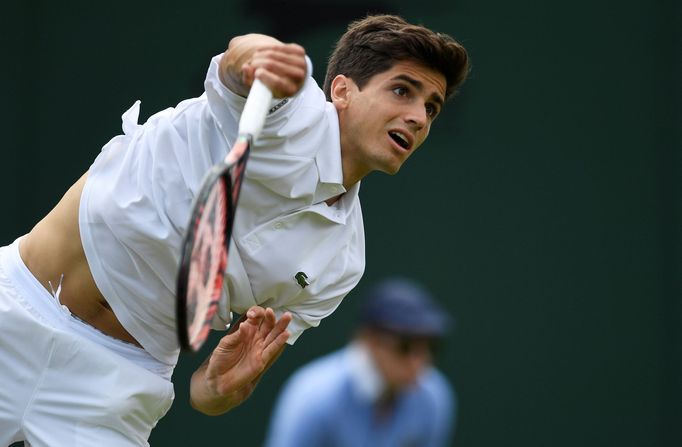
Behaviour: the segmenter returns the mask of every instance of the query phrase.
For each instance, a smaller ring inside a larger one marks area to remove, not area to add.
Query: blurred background
[[[151,436],[151,445],[261,445],[276,393],[290,373],[305,362],[344,345],[352,329],[359,296],[371,282],[387,275],[404,274],[427,284],[458,321],[456,329],[439,352],[437,363],[455,385],[461,406],[454,443],[458,446],[682,446],[682,231],[682,83],[682,4],[675,0],[574,1],[568,2],[520,1],[284,0],[160,2],[22,1],[6,2],[0,25],[2,52],[0,182],[4,210],[0,225],[0,243],[6,244],[25,232],[55,204],[69,185],[85,171],[104,143],[120,132],[120,116],[137,98],[142,99],[142,118],[203,91],[203,78],[211,56],[223,51],[230,37],[255,30],[304,45],[313,61],[317,81],[322,81],[329,52],[349,20],[373,12],[391,12],[454,36],[468,48],[474,66],[470,78],[433,127],[430,139],[394,179],[378,173],[363,181],[361,194],[366,225],[367,267],[365,278],[334,315],[306,334],[273,367],[249,401],[224,417],[207,418],[191,410],[187,401],[189,375],[208,353],[182,357],[175,373],[176,403]]]

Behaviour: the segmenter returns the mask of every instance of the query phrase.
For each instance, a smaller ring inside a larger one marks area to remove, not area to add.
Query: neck
[[[333,205],[335,203],[341,198],[342,194],[340,194],[338,195],[333,197],[326,200],[325,203],[329,206]]]
[[[354,140],[354,135],[349,135],[352,131],[348,130],[348,125],[345,114],[347,110],[339,104],[334,103],[337,112],[339,128],[339,142],[343,175],[343,186],[347,191],[355,184],[364,178],[371,171],[367,166],[365,158],[358,149]]]
[[[348,190],[356,183],[363,179],[370,171],[361,160],[356,157],[354,153],[345,146],[342,138],[341,145],[341,152],[343,175],[343,185],[346,190]]]

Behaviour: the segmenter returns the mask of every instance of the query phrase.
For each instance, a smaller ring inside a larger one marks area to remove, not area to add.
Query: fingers
[[[242,322],[246,321],[247,316],[246,314],[242,314],[238,320],[238,321],[231,323],[231,324],[229,328],[228,333],[232,333],[236,331],[238,329]]]
[[[258,321],[258,326],[260,323],[260,319],[261,321],[265,314],[265,309],[259,306],[253,306],[248,309],[246,314],[247,320],[248,321],[252,323]]]
[[[264,310],[263,318],[260,321],[260,325],[258,328],[258,335],[264,342],[265,347],[274,341],[283,331],[285,331],[292,319],[291,313],[287,312],[282,315],[278,321],[276,315],[273,309],[268,308]]]
[[[272,330],[276,323],[276,317],[274,311],[270,308],[265,309],[264,317],[261,322],[259,329],[259,336],[264,339],[266,338],[268,334]]]
[[[264,47],[255,52],[249,61],[242,66],[243,82],[250,86],[256,77],[269,87],[275,97],[283,97],[295,95],[305,82],[307,67],[305,57],[305,50],[297,44],[283,44]]]
[[[280,45],[264,47],[256,51],[249,62],[256,67],[263,67],[275,71],[285,68],[290,69],[292,73],[298,73],[301,69],[305,73],[306,66],[304,49],[300,46],[295,44],[283,44]]]
[[[282,331],[272,342],[263,349],[262,357],[267,366],[263,370],[266,370],[273,364],[276,359],[283,351],[285,347],[290,334],[287,330]]]
[[[266,315],[265,309],[259,306],[253,306],[247,310],[246,315],[246,319],[242,322],[240,326],[240,331],[242,328],[250,333],[256,333],[261,325]]]
[[[252,343],[262,343],[263,350],[267,348],[273,343],[282,346],[287,340],[290,333],[286,330],[292,319],[291,313],[287,312],[277,320],[275,313],[271,308],[264,309],[258,306],[252,306],[240,320],[239,328],[234,333],[230,333],[221,339],[217,348],[222,351],[233,349],[240,344],[247,343],[247,339]],[[278,341],[279,337],[283,337],[283,342]]]
[[[228,334],[220,340],[218,347],[223,350],[233,348],[253,336],[258,330],[265,315],[265,309],[258,306],[253,306],[247,310],[247,312],[241,316],[239,320],[232,325],[228,331]]]
[[[265,340],[265,345],[266,347],[276,341],[278,337],[282,334],[286,332],[286,337],[284,340],[285,343],[288,338],[289,334],[286,330],[288,326],[292,319],[292,314],[286,311],[280,318],[269,332]]]
[[[276,75],[269,71],[262,69],[258,69],[255,73],[255,77],[263,82],[272,92],[274,98],[282,98],[294,96],[300,89],[303,83],[294,82],[290,77]]]

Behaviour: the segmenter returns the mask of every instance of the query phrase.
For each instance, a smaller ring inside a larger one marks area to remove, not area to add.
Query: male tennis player
[[[323,92],[315,83],[303,48],[261,35],[248,35],[232,39],[226,52],[210,61],[203,95],[156,114],[138,125],[139,102],[123,114],[123,133],[106,144],[86,174],[72,186],[55,208],[26,235],[0,250],[0,445],[26,439],[31,445],[146,445],[150,431],[170,407],[174,395],[170,377],[178,357],[174,302],[175,280],[182,240],[194,196],[208,168],[224,158],[236,136],[238,120],[251,82],[258,77],[276,96],[262,132],[251,153],[233,231],[223,298],[214,325],[225,330],[232,310],[248,317],[236,331],[224,337],[192,378],[189,397],[196,410],[218,415],[241,403],[288,343],[332,313],[359,280],[364,269],[364,234],[358,194],[360,180],[371,171],[394,173],[423,142],[442,105],[467,75],[467,52],[451,38],[392,16],[373,16],[350,25],[331,57]]]

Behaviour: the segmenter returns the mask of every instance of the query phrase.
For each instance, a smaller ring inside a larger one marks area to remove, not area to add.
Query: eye
[[[438,113],[438,108],[434,105],[429,103],[425,105],[425,109],[427,114],[430,118],[435,118]]]
[[[408,90],[406,87],[402,86],[398,87],[393,88],[392,92],[398,96],[405,96],[408,94]]]

